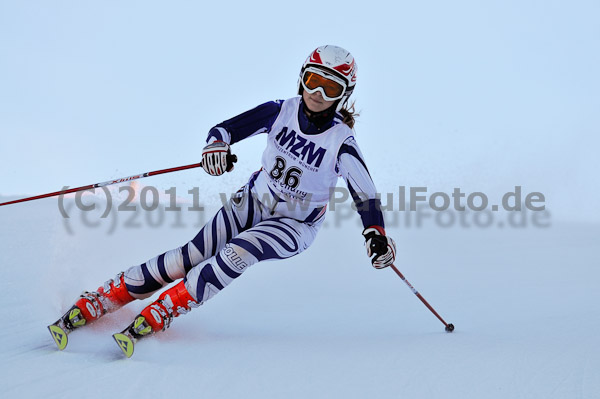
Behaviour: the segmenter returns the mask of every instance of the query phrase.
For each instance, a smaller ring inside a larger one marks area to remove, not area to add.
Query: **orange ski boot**
[[[54,323],[48,326],[48,328],[59,350],[63,350],[67,346],[68,340],[67,336],[74,330],[98,319],[105,314],[113,311],[134,300],[127,290],[124,281],[124,276],[122,272],[113,280],[109,280],[95,292],[84,292],[72,307],[59,319]]]
[[[104,314],[112,312],[120,308],[135,299],[129,293],[124,282],[124,274],[120,273],[115,280],[110,280],[93,292],[84,292],[69,313],[68,319],[66,324],[70,324],[75,328],[79,327],[96,320],[103,316]]]
[[[131,324],[120,333],[113,334],[113,337],[123,352],[127,357],[131,357],[133,353],[133,345],[141,338],[150,335],[159,331],[163,331],[169,327],[173,318],[189,312],[193,308],[197,307],[201,305],[190,295],[185,286],[184,280],[163,292],[156,301],[153,302],[141,311]]]

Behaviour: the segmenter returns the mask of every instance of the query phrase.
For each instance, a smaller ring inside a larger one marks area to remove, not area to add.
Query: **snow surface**
[[[110,335],[124,327],[150,300],[136,302],[71,335],[67,349],[58,352],[46,328],[68,308],[82,290],[91,290],[123,269],[187,241],[197,230],[193,225],[177,229],[165,224],[160,227],[118,228],[111,235],[103,228],[82,228],[74,222],[70,235],[53,199],[0,207],[1,316],[0,383],[4,398],[58,397],[62,398],[139,397],[268,398],[597,398],[600,391],[600,346],[598,340],[600,305],[598,255],[600,225],[553,222],[550,228],[424,228],[389,227],[400,249],[396,265],[443,317],[457,327],[453,334],[444,333],[443,326],[418,300],[391,270],[374,271],[365,255],[357,217],[334,226],[335,214],[328,214],[329,223],[309,250],[290,260],[258,264],[200,308],[175,320],[170,330],[138,343],[134,357],[125,360]]]

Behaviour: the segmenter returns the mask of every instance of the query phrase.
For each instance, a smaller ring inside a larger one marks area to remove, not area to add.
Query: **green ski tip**
[[[48,328],[52,337],[54,340],[59,350],[61,350],[65,349],[68,343],[67,333],[61,328],[59,326],[55,325],[49,325]]]
[[[130,337],[122,333],[114,333],[113,337],[119,347],[127,358],[129,358],[133,355],[134,349],[134,344]]]

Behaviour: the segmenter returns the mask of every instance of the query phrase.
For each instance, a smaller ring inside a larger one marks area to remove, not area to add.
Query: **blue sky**
[[[455,187],[498,195],[520,184],[527,191],[542,191],[555,215],[570,220],[596,220],[598,156],[600,125],[600,3],[591,1],[541,1],[315,2],[287,3],[272,1],[238,2],[151,1],[103,2],[52,1],[5,2],[0,3],[0,168],[2,175],[0,194],[35,194],[58,190],[64,185],[78,186],[157,169],[198,162],[206,133],[212,125],[266,101],[295,95],[299,67],[311,50],[322,44],[337,44],[353,52],[358,64],[358,82],[354,97],[361,116],[356,128],[358,140],[380,191],[394,191],[398,185],[419,186],[450,192]],[[264,139],[256,137],[234,148],[240,159],[236,174],[219,182],[230,190],[242,184],[249,172],[258,168]],[[163,185],[204,184],[206,177],[198,171],[159,180]]]

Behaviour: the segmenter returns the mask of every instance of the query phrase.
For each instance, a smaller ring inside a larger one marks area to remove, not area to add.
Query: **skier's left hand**
[[[368,226],[362,233],[365,238],[365,245],[367,249],[367,254],[371,259],[373,267],[380,269],[387,267],[393,264],[395,260],[396,246],[394,240],[390,237],[386,236],[384,228],[380,226]]]

